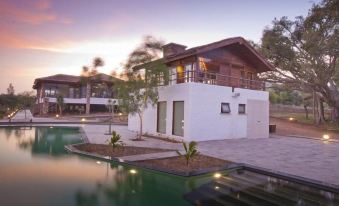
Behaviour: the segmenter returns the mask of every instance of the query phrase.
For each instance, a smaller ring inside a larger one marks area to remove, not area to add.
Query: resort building
[[[258,74],[272,70],[272,66],[244,39],[240,37],[235,37],[188,49],[183,45],[172,43],[163,46],[163,59],[169,70],[169,84],[159,87],[159,100],[156,107],[149,106],[144,113],[143,122],[143,131],[151,135],[175,138],[187,141],[199,141],[235,138],[267,138],[269,134],[269,96],[265,89],[265,83],[258,80]],[[139,117],[129,115],[128,128],[134,131],[139,131]],[[139,72],[144,73],[141,68]]]
[[[40,114],[57,113],[57,98],[60,94],[63,97],[65,106],[64,107],[64,112],[70,113],[81,114],[85,112],[86,102],[86,84],[81,80],[81,76],[68,75],[62,74],[56,74],[58,75],[49,76],[35,79],[33,87],[37,92],[37,99],[36,106],[34,110],[34,114]],[[107,111],[108,100],[115,100],[115,95],[113,89],[114,83],[121,80],[106,74],[100,73],[90,78],[91,89],[90,106],[90,112],[102,112]]]

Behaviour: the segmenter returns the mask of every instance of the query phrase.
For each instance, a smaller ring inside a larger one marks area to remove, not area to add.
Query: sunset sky
[[[259,43],[264,27],[270,25],[272,20],[276,17],[288,16],[290,18],[300,15],[306,15],[309,8],[320,1],[298,0],[193,0],[124,0],[53,0],[0,0],[0,93],[4,93],[9,83],[13,83],[16,92],[31,91],[34,78],[61,73],[80,75],[82,66],[90,63],[94,57],[98,56],[104,58],[106,65],[98,71],[109,73],[115,69],[121,69],[121,65],[126,59],[129,52],[140,43],[143,36],[148,34],[160,37],[167,42],[175,42],[191,47],[235,36],[241,36]]]

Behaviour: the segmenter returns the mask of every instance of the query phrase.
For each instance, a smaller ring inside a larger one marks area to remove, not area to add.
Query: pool
[[[78,128],[46,127],[0,127],[0,205],[9,206],[15,205],[36,206],[46,205],[51,206],[69,205],[80,206],[108,205],[127,206],[131,205],[150,206],[213,205],[338,205],[338,194],[283,180],[244,170],[236,170],[226,171],[216,177],[212,174],[186,178],[124,165],[104,161],[67,153],[64,149],[64,145],[83,142]]]

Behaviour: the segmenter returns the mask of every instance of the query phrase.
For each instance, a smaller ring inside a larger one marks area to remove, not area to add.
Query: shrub
[[[188,166],[190,161],[191,161],[194,156],[198,154],[197,146],[197,142],[193,141],[189,142],[188,145],[184,142],[182,143],[185,151],[185,153],[181,154],[178,150],[177,152],[180,156],[184,156],[186,160],[186,165]]]
[[[108,145],[113,146],[111,147],[115,148],[119,146],[123,146],[123,141],[122,143],[121,136],[115,131],[113,131],[112,134],[111,138],[108,141]]]

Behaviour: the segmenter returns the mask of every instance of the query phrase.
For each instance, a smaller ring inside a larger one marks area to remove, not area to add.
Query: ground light
[[[220,178],[222,175],[220,173],[216,173],[212,176],[214,176],[214,178]]]
[[[295,120],[292,116],[291,118],[290,116],[289,121],[294,121]]]
[[[56,118],[59,118],[59,116],[60,115],[56,114]]]
[[[323,140],[329,140],[330,138],[331,137],[327,134],[325,134],[322,136]]]
[[[137,172],[137,170],[133,169],[129,170],[129,173],[132,174],[136,174]]]
[[[85,122],[86,120],[87,119],[83,118],[82,117],[81,122]]]

